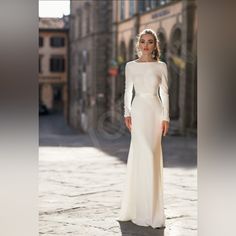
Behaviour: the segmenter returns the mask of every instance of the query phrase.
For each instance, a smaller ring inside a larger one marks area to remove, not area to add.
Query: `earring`
[[[152,57],[155,58],[155,48],[152,52]]]

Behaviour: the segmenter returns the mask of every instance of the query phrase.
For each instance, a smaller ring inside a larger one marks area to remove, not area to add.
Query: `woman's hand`
[[[163,120],[162,123],[162,132],[163,136],[166,136],[167,133],[169,128],[169,122],[165,120]]]
[[[131,122],[131,116],[126,117],[124,118],[126,127],[128,128],[131,133],[132,120]]]

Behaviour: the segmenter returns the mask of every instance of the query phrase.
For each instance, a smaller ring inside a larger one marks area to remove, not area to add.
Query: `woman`
[[[125,123],[131,134],[131,139],[128,157],[126,179],[125,187],[122,201],[120,214],[118,220],[123,221],[127,221],[131,220],[135,224],[143,226],[150,226],[154,228],[165,227],[165,218],[164,210],[162,172],[163,166],[161,138],[167,134],[170,120],[169,115],[169,102],[167,64],[159,60],[160,53],[159,46],[159,42],[156,33],[150,29],[146,29],[138,35],[136,47],[138,52],[139,59],[126,62],[125,73],[124,115]],[[135,91],[135,96],[131,104],[133,86]],[[160,96],[158,95],[159,90]]]

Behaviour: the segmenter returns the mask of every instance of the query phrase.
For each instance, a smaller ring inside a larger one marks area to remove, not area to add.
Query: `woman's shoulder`
[[[131,64],[136,63],[136,60],[130,60],[132,61],[128,61],[127,60],[126,65],[130,65]]]
[[[167,66],[166,62],[159,60],[158,63],[163,66]]]
[[[130,69],[136,66],[134,65],[138,63],[135,62],[135,60],[131,60],[133,61],[128,61],[125,63],[125,67],[128,69],[129,67]]]
[[[167,70],[167,63],[163,61],[159,61],[159,62],[161,66],[164,70]]]

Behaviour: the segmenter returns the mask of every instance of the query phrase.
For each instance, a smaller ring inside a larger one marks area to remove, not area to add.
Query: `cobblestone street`
[[[106,139],[105,136],[98,132],[92,131],[87,134],[79,134],[67,127],[63,119],[60,115],[53,114],[40,117],[39,156],[39,225],[40,235],[55,235],[60,236],[64,235],[83,236],[114,236],[118,235],[127,236],[193,236],[197,235],[197,137],[167,136],[163,138],[164,170],[164,193],[165,211],[167,218],[165,229],[154,229],[150,227],[144,227],[138,226],[130,222],[121,222],[117,221],[125,175],[130,135],[127,133],[116,139]]]

